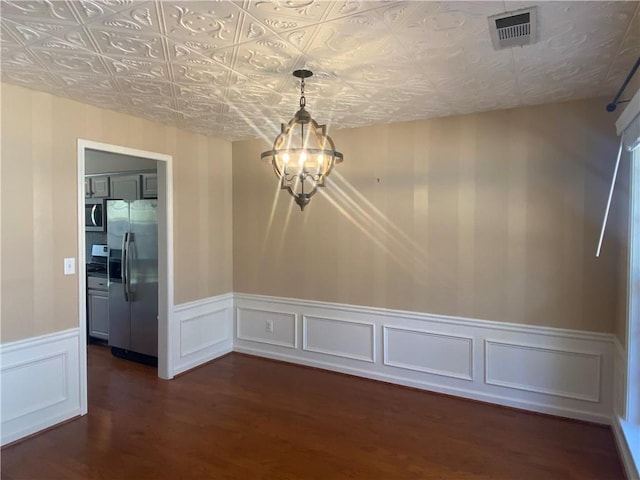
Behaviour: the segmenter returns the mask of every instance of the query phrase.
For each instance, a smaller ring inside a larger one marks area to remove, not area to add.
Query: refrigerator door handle
[[[92,226],[97,226],[97,221],[95,215],[96,210],[98,205],[93,205],[91,209],[91,220]]]
[[[123,237],[122,243],[121,258],[121,276],[123,284],[123,288],[124,298],[125,302],[129,302],[128,287],[128,273],[127,269],[128,259],[128,254],[127,250],[128,246],[128,237],[129,233],[127,231]]]
[[[127,301],[132,302],[131,296],[132,297],[131,289],[130,272],[131,274],[130,267],[130,245],[132,238],[132,233],[127,231],[126,238],[126,262],[125,266],[126,276],[126,282],[125,286],[127,298]]]

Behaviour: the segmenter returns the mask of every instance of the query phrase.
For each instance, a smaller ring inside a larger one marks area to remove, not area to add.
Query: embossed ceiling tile
[[[20,21],[2,17],[1,21],[4,28],[23,45],[28,45],[37,41],[41,41],[54,34],[60,34],[72,27],[68,24],[55,23],[32,20],[28,20]]]
[[[111,75],[115,77],[124,77],[150,80],[169,81],[170,77],[167,64],[163,62],[129,58],[125,56],[114,56],[104,57],[103,55],[102,60],[107,67]]]
[[[152,96],[136,97],[127,96],[129,107],[129,111],[136,115],[163,123],[172,123],[178,120],[176,105],[173,100],[169,98]]]
[[[398,28],[414,15],[416,11],[420,8],[419,2],[396,2],[390,5],[383,1],[382,4],[379,8],[379,14],[385,23],[392,29],[396,28],[397,25]]]
[[[165,39],[167,46],[167,50],[170,63],[174,65],[178,64],[199,66],[203,68],[214,68],[220,65],[231,69],[235,55],[235,51],[237,47],[233,46],[228,48],[218,49],[211,44],[204,42],[198,42],[194,40],[188,40],[183,43],[174,41],[171,39]]]
[[[434,49],[430,56],[425,58],[420,58],[421,69],[425,76],[439,85],[439,89],[448,84],[450,88],[456,89],[456,83],[448,80],[453,77],[469,77],[498,79],[515,76],[515,67],[511,51],[507,50],[496,51],[492,49],[488,52],[481,47],[467,46],[463,47],[457,47],[453,50],[447,49]]]
[[[21,47],[25,45],[25,42],[17,35],[9,30],[8,25],[9,21],[3,21],[0,25],[0,45],[5,46],[17,47]]]
[[[100,56],[88,54],[78,51],[69,52],[45,50],[32,48],[32,52],[36,55],[42,65],[53,72],[64,72],[71,73],[75,72],[82,73],[89,73],[106,75],[108,71],[102,62]]]
[[[383,61],[382,47],[387,42],[388,28],[375,17],[370,17],[371,23],[365,25],[361,24],[356,28],[345,24],[343,20],[324,24],[319,28],[312,42],[306,49],[305,53],[308,57],[324,63],[328,61],[351,65],[352,69],[356,69],[358,65],[362,65],[372,62]],[[352,22],[362,20],[361,15],[359,19],[351,18]]]
[[[310,43],[314,38],[317,31],[322,26],[314,25],[298,29],[280,33],[279,37],[301,52],[306,52]]]
[[[564,1],[560,2],[538,2],[538,25],[541,38],[553,35],[557,32],[570,30],[577,31],[583,30],[587,34],[595,34],[603,32],[620,33],[620,26],[628,24],[637,7],[637,2],[630,1],[616,2],[582,2]]]
[[[116,3],[96,0],[76,0],[68,2],[75,12],[77,17],[84,23],[89,23],[114,14],[116,11],[110,3]]]
[[[190,40],[211,44],[218,48],[233,45],[241,18],[241,12],[233,3],[225,2],[205,2],[181,1],[179,2],[162,2],[162,8],[165,25],[166,34],[173,39]]]
[[[213,69],[209,67],[197,65],[173,65],[173,69],[174,81],[178,84],[186,86],[193,85],[198,85],[221,88],[226,86],[228,77],[230,73],[229,71],[221,68]]]
[[[331,8],[333,2],[329,2],[324,0],[268,0],[264,1],[251,1],[244,4],[243,8],[252,16],[259,19],[275,18],[284,19],[292,19],[305,22],[317,22],[322,20]]]
[[[128,113],[128,108],[126,99],[119,95],[97,93],[93,92],[89,94],[72,90],[67,92],[67,97],[82,103],[88,103],[97,107],[112,110]]]
[[[92,25],[86,28],[91,34],[101,53],[110,56],[118,56],[125,55],[131,58],[152,60],[155,61],[166,61],[166,57],[163,45],[162,37],[159,35],[150,35],[132,32],[127,32],[115,31]]]
[[[404,22],[400,22],[394,31],[408,42],[415,41],[427,42],[432,47],[448,47],[452,45],[457,45],[461,46],[482,43],[491,45],[488,27],[487,16],[497,13],[502,12],[502,4],[495,2],[418,2],[411,15]]]
[[[254,106],[257,108],[267,108],[273,105],[278,105],[281,99],[281,95],[278,93],[268,89],[259,87],[254,85],[250,88],[237,89],[239,88],[228,88],[226,95],[226,101],[238,108],[246,108],[243,106],[248,105]]]
[[[259,85],[265,88],[275,91],[277,90],[282,82],[281,76],[268,73],[270,72],[250,72],[246,75],[242,75],[237,72],[233,72],[230,76],[228,86],[240,89],[251,87],[251,85]]]
[[[236,60],[234,64],[234,70],[246,75],[250,73],[269,74],[275,74],[290,73],[300,53],[288,44],[280,40],[276,37],[272,37],[240,45],[237,52]]]
[[[84,54],[96,54],[93,50],[93,45],[90,39],[90,35],[81,26],[76,28],[69,29],[51,36],[35,41],[30,44],[31,48],[38,51],[47,50],[56,51],[65,54],[73,54],[77,53]]]
[[[140,96],[172,97],[173,95],[172,85],[168,82],[158,81],[152,81],[140,79],[119,78],[114,81],[117,83],[118,89],[122,94],[139,97]]]
[[[204,103],[199,101],[191,101],[178,98],[177,103],[178,116],[184,121],[186,119],[200,119],[204,118],[208,123],[211,117],[217,117],[223,111],[224,104],[220,102],[208,102]]]
[[[640,56],[640,7],[630,23],[625,36],[620,45],[617,54],[619,56]]]
[[[0,4],[0,15],[5,18],[12,18],[19,22],[27,21],[41,23],[60,23],[75,24],[77,20],[70,6],[65,2],[57,0],[40,0],[36,1],[24,0],[3,0]]]
[[[208,85],[186,85],[174,84],[175,97],[179,106],[181,102],[200,102],[204,104],[221,103],[225,101],[225,93],[224,88],[219,88]]]
[[[300,16],[293,18],[285,18],[275,12],[266,10],[262,11],[254,8],[250,5],[247,11],[245,22],[247,26],[245,30],[245,34],[241,37],[240,41],[255,39],[256,34],[259,34],[262,28],[264,35],[269,30],[281,34],[294,30],[307,27],[318,22],[313,19],[308,19]]]
[[[121,32],[125,34],[136,33],[149,34],[153,35],[163,33],[163,31],[157,7],[160,4],[152,2],[134,2],[129,6],[108,17],[101,18],[94,22],[95,25],[105,29],[109,29],[115,32]]]
[[[2,75],[2,81],[5,82],[22,86],[32,89],[52,93],[61,96],[66,96],[63,87],[55,76],[43,70],[30,69],[26,70],[14,68],[9,71],[3,68]]]
[[[73,91],[102,93],[107,94],[117,94],[118,92],[115,80],[101,75],[97,75],[73,72],[75,73],[62,73],[56,77],[63,85],[67,89],[73,89]]]
[[[14,47],[10,48],[3,45],[0,57],[1,61],[2,69],[22,69],[45,70],[44,66],[30,50],[26,48],[16,48]]]

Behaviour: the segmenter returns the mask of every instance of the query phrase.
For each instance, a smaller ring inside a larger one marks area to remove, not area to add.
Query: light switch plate
[[[64,274],[67,275],[71,275],[75,274],[75,258],[65,258],[64,261]]]

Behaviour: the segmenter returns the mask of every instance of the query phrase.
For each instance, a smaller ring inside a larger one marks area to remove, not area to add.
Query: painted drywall
[[[1,338],[2,343],[78,327],[78,276],[63,276],[63,258],[77,256],[77,138],[173,155],[175,303],[179,304],[228,292],[232,290],[231,142],[198,135],[145,120],[93,107],[69,100],[3,83],[0,87],[2,124],[1,167]]]
[[[616,317],[619,240],[611,235],[599,260],[594,255],[617,144],[613,118],[605,112],[606,98],[331,132],[346,161],[335,169],[323,195],[317,194],[304,212],[300,212],[286,192],[279,190],[270,166],[260,164],[260,152],[271,147],[265,139],[233,143],[234,291],[416,311],[508,322],[612,333]]]

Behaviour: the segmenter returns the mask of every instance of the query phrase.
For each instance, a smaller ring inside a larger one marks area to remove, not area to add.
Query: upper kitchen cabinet
[[[110,195],[110,186],[109,177],[105,176],[99,176],[97,177],[85,177],[85,197],[90,198],[108,198]]]
[[[126,200],[136,200],[141,198],[141,188],[140,175],[124,175],[120,176],[114,176],[110,177],[111,193],[110,198]]]
[[[142,174],[142,198],[157,198],[157,191],[158,193],[157,184],[157,174]]]

